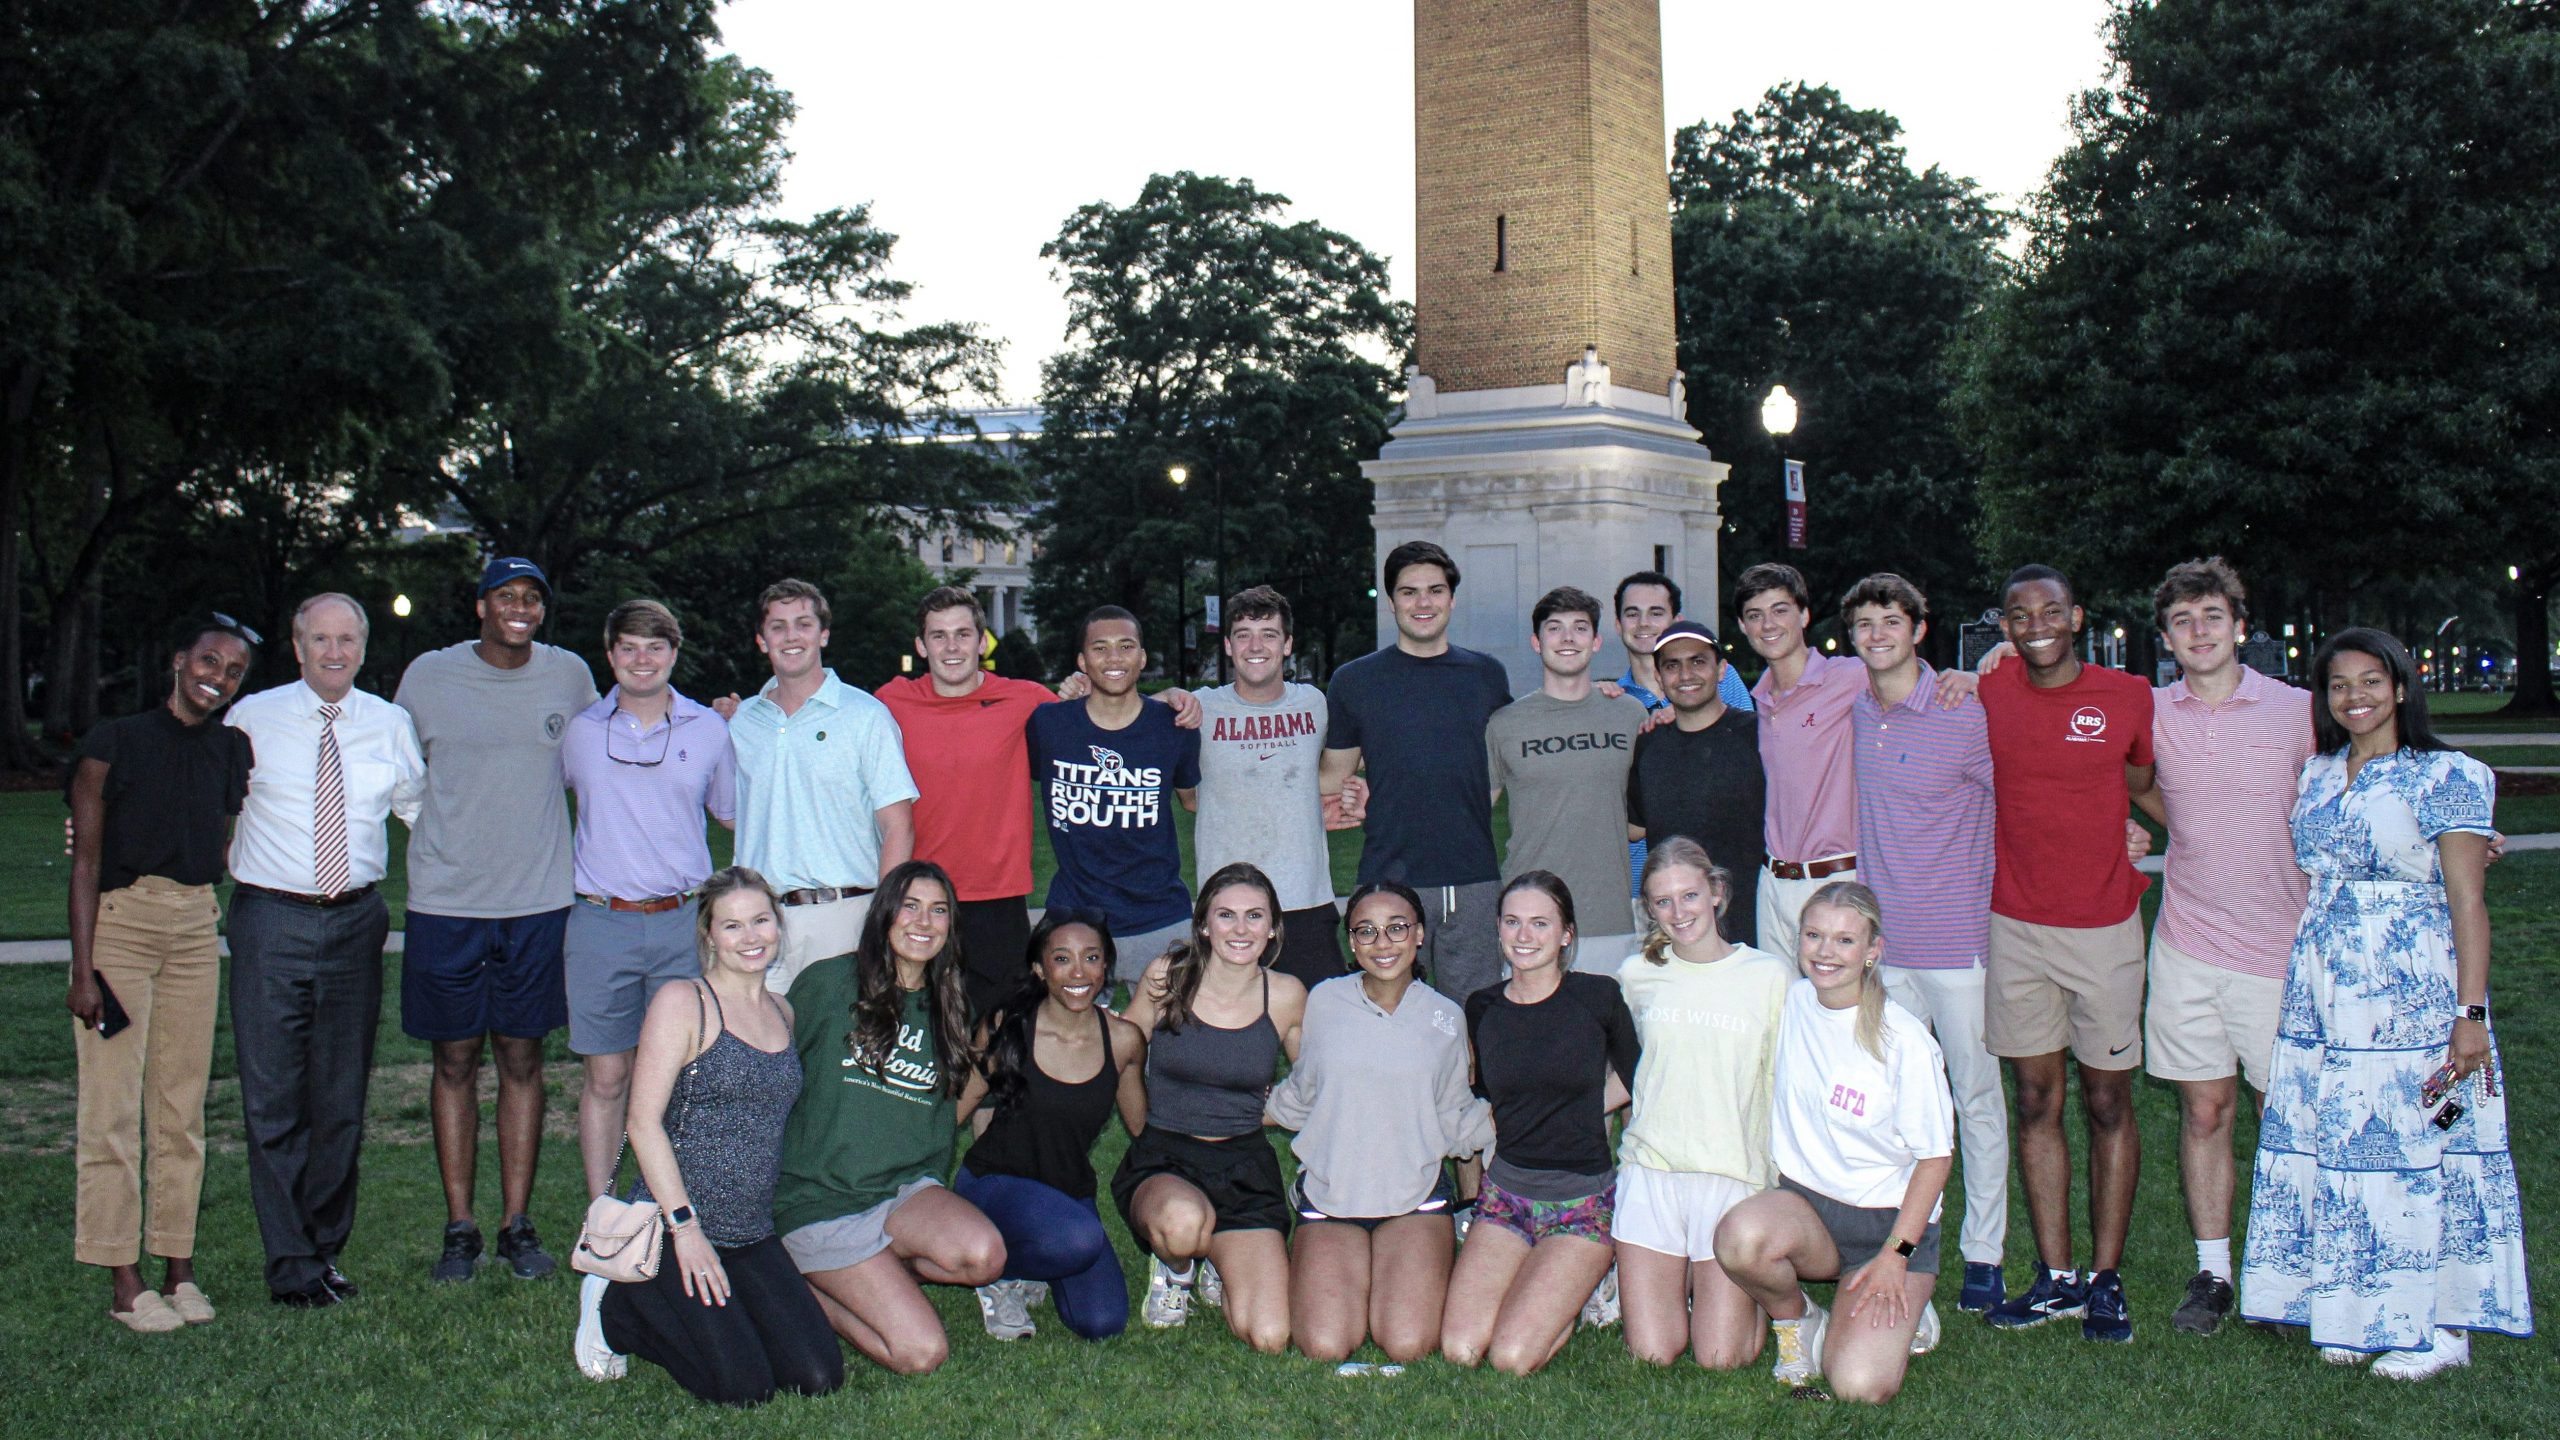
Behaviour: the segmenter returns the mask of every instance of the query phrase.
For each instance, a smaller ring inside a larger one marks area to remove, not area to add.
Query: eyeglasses
[[[1399,919],[1388,922],[1384,927],[1365,922],[1350,927],[1349,933],[1354,942],[1363,945],[1374,944],[1382,937],[1391,942],[1402,943],[1416,934],[1421,927],[1415,922]]]
[[[653,756],[649,738],[632,735],[627,728],[608,720],[605,753],[612,762],[644,768],[654,767],[664,763],[670,750],[674,727],[672,723],[665,724],[656,733]]]
[[[208,616],[218,626],[237,633],[251,645],[255,646],[263,644],[263,636],[257,631],[246,624],[223,612],[214,611]]]

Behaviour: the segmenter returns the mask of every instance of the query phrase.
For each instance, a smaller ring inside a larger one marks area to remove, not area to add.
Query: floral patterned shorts
[[[1548,1236],[1567,1235],[1609,1245],[1616,1204],[1616,1182],[1614,1178],[1595,1194],[1573,1201],[1537,1201],[1515,1195],[1487,1179],[1475,1207],[1475,1223],[1501,1226],[1533,1245]]]

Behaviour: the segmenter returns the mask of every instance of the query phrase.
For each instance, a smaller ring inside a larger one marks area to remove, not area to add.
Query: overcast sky
[[[735,0],[722,17],[729,48],[779,81],[798,101],[785,203],[795,213],[869,202],[875,222],[900,237],[893,272],[919,286],[909,318],[971,320],[1005,342],[1003,401],[1034,400],[1040,361],[1062,343],[1065,303],[1037,250],[1081,203],[1131,200],[1148,174],[1185,169],[1242,177],[1292,198],[1292,218],[1313,218],[1389,258],[1396,295],[1411,299],[1413,146],[1411,17],[1406,0],[1084,0],[973,0],[896,4],[818,0]],[[2102,0],[1663,0],[1666,113],[1671,128],[1750,107],[1769,86],[1793,80],[1833,84],[1850,103],[1897,115],[1914,166],[1943,165],[2012,203],[2033,190],[2064,142],[2070,97],[2103,78]]]

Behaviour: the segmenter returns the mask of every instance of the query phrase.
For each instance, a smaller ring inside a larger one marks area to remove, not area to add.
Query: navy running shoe
[[[1985,1321],[1994,1328],[2011,1329],[2032,1328],[2054,1319],[2084,1315],[2088,1299],[2088,1288],[2076,1271],[2058,1273],[2040,1268],[2033,1286],[2025,1293],[2007,1299],[1985,1313]]]
[[[2094,1272],[2087,1283],[2085,1309],[2083,1313],[2083,1339],[2095,1342],[2125,1344],[2133,1341],[2133,1326],[2129,1316],[2129,1307],[2120,1277],[2114,1269]]]
[[[1983,1262],[1965,1262],[1958,1309],[1972,1314],[1986,1312],[2001,1304],[2007,1297],[2002,1269],[1998,1264]]]

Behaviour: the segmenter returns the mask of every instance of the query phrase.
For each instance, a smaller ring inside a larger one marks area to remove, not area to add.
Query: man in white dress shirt
[[[388,910],[377,888],[387,863],[386,818],[417,819],[426,769],[409,715],[388,701],[353,689],[370,627],[358,603],[334,592],[303,601],[292,622],[301,679],[236,702],[226,720],[250,734],[257,756],[229,856],[237,885],[229,916],[232,1012],[253,1200],[266,1253],[267,1286],[277,1303],[311,1309],[351,1299],[357,1289],[335,1265],[353,1225],[362,1127],[380,1007]]]

